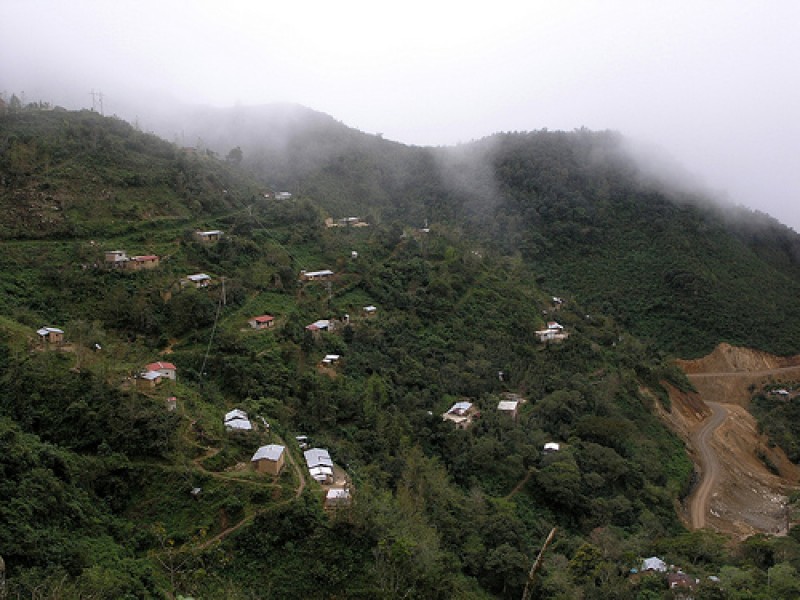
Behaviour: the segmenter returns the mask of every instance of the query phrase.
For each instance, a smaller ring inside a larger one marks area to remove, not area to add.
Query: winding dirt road
[[[708,513],[710,497],[721,471],[721,467],[716,451],[712,448],[711,443],[715,431],[725,420],[728,416],[728,410],[721,404],[714,402],[706,402],[712,412],[700,429],[693,434],[693,442],[700,458],[702,478],[691,498],[689,509],[692,527],[696,529],[705,527],[706,517]]]

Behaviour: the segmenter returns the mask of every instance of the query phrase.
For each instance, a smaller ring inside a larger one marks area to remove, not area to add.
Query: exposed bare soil
[[[742,538],[758,533],[785,534],[788,528],[787,493],[800,484],[800,468],[792,463],[780,449],[770,447],[766,438],[758,432],[755,420],[747,410],[754,386],[800,380],[800,357],[775,357],[762,352],[721,344],[707,357],[690,361],[678,361],[698,392],[686,393],[672,388],[670,395],[673,410],[662,415],[686,442],[700,476],[682,511],[682,519],[693,528],[707,527]],[[767,467],[769,462],[777,474]]]

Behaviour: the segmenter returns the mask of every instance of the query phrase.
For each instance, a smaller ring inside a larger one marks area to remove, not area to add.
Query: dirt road
[[[701,480],[689,502],[689,510],[692,527],[697,529],[705,527],[711,493],[715,487],[721,471],[721,467],[715,450],[711,444],[714,433],[728,416],[728,411],[723,405],[713,402],[706,402],[707,406],[711,409],[712,413],[706,420],[702,427],[692,435],[693,443],[698,454],[702,475]]]
[[[789,492],[798,489],[800,471],[781,450],[769,442],[747,409],[754,391],[766,385],[780,385],[800,379],[800,357],[775,357],[762,352],[720,344],[714,352],[704,358],[678,362],[697,391],[685,392],[674,389],[670,391],[671,409],[661,415],[684,440],[702,478],[685,502],[681,514],[686,525],[693,528],[710,528],[742,539],[757,533],[785,534],[787,530],[787,505]]]

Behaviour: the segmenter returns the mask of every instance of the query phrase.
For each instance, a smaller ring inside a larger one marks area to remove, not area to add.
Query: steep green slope
[[[614,316],[567,295],[554,304],[548,271],[498,243],[497,232],[486,226],[474,234],[470,221],[445,223],[435,217],[466,218],[487,189],[451,179],[462,159],[443,165],[431,150],[421,154],[433,192],[408,201],[432,219],[430,231],[420,231],[417,219],[376,221],[367,227],[324,227],[323,218],[332,212],[323,197],[307,197],[301,188],[290,203],[266,200],[229,165],[209,155],[188,161],[194,181],[212,182],[198,191],[199,203],[176,180],[146,179],[133,198],[124,180],[107,175],[126,168],[142,175],[180,171],[183,154],[114,120],[85,113],[26,113],[0,122],[3,174],[0,204],[12,208],[47,179],[74,199],[70,214],[49,229],[27,229],[11,218],[0,241],[0,492],[0,554],[7,563],[10,594],[25,597],[45,591],[65,597],[138,598],[183,595],[238,598],[336,597],[518,598],[542,539],[554,525],[560,528],[535,589],[540,597],[634,597],[648,585],[626,575],[641,557],[657,553],[704,576],[735,562],[716,536],[683,531],[674,506],[689,486],[692,468],[681,443],[654,415],[654,402],[669,408],[663,382],[688,385],[657,348],[630,335]],[[309,479],[293,437],[302,433],[329,452],[350,481],[355,503],[333,514],[322,511],[323,488]],[[88,120],[86,135],[110,140],[118,152],[111,161],[87,151],[71,172],[64,165],[69,135]],[[292,459],[276,479],[255,474],[247,466],[255,449],[265,443],[285,443]],[[104,249],[162,256],[157,269],[133,272],[102,267]],[[144,388],[132,377],[154,359],[175,363],[179,379]],[[779,559],[759,545],[736,560],[749,577],[762,578]],[[235,407],[272,425],[243,435],[224,430],[221,417]],[[441,417],[458,400],[472,402],[481,415],[465,430]],[[560,321],[570,335],[563,343],[541,344],[535,334],[550,320]],[[526,397],[516,421],[496,410],[505,391]],[[63,327],[67,344],[47,347],[34,332],[44,324]],[[103,172],[116,208],[81,190],[93,190],[95,172]],[[201,290],[179,285],[179,279],[197,271],[211,274],[214,284]],[[53,140],[22,169],[10,156],[20,148],[44,148],[44,139]],[[794,568],[800,545],[788,538],[780,558],[782,568]],[[190,235],[195,228],[223,229],[220,241],[203,244]],[[267,312],[276,318],[273,330],[251,330],[247,319]],[[328,268],[336,273],[329,281],[300,282],[298,273]],[[335,320],[334,330],[313,333],[305,327],[318,319]],[[325,354],[342,355],[334,367],[320,365]],[[559,452],[543,453],[545,442],[560,442]],[[311,171],[318,184],[335,176]],[[378,307],[374,317],[362,313],[367,304]],[[519,230],[508,228],[511,247]]]

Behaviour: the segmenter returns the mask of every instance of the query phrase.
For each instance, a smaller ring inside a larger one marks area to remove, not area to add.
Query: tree
[[[243,152],[239,146],[237,146],[229,151],[229,152],[226,156],[226,161],[230,163],[238,166],[242,162],[243,156]]]

